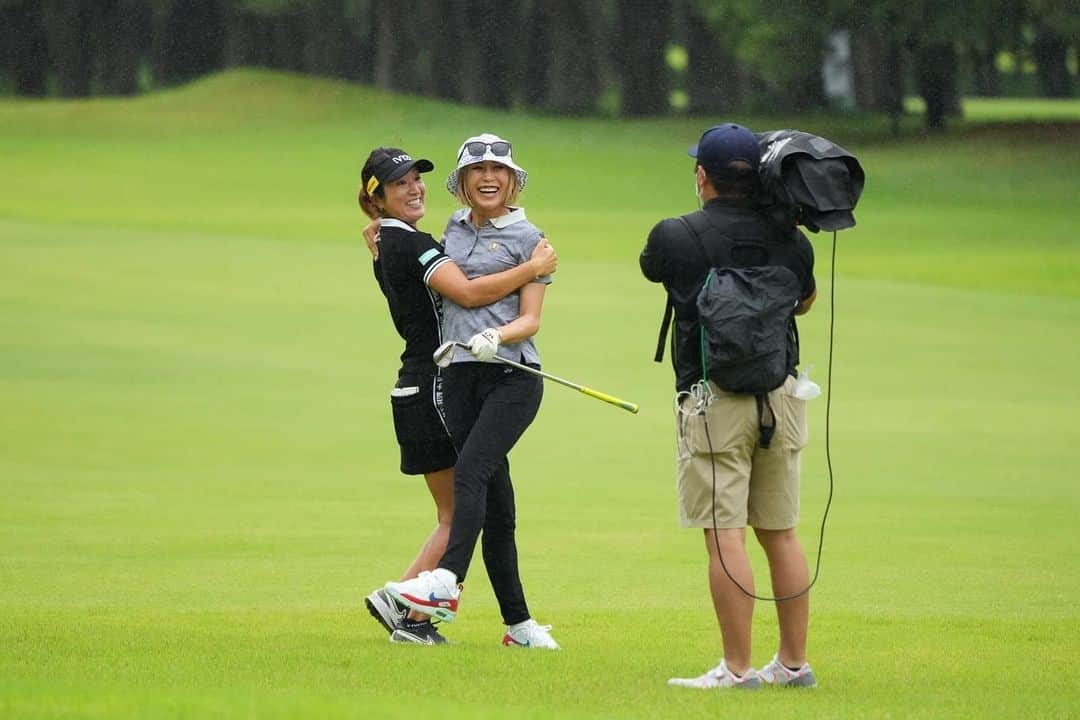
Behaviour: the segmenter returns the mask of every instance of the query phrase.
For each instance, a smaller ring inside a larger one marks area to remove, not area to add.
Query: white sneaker
[[[769,664],[757,672],[762,680],[771,685],[791,687],[813,688],[817,687],[816,678],[808,663],[804,663],[798,670],[791,670],[781,663],[776,655]]]
[[[501,643],[506,646],[557,650],[561,648],[550,635],[551,625],[539,625],[533,618],[508,627]]]
[[[761,688],[761,680],[755,670],[751,668],[741,677],[737,676],[727,668],[723,658],[718,666],[695,678],[672,678],[667,681],[667,685],[704,689],[724,688],[757,689]]]
[[[447,622],[452,622],[456,615],[461,588],[457,584],[455,574],[441,567],[433,571],[423,571],[415,578],[400,582],[387,582],[384,589],[393,599],[415,611],[432,616]]]

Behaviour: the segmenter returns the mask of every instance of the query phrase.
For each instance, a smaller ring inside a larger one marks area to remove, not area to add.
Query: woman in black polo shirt
[[[504,272],[469,280],[429,234],[417,230],[417,224],[424,215],[426,190],[421,174],[435,168],[428,159],[414,159],[401,149],[380,147],[371,151],[361,172],[360,205],[367,217],[378,221],[378,243],[370,243],[374,256],[374,274],[388,303],[394,326],[405,343],[397,380],[391,394],[394,424],[401,455],[401,473],[424,476],[436,506],[438,523],[403,576],[403,580],[434,568],[445,550],[453,511],[453,467],[457,456],[443,420],[440,371],[431,358],[441,341],[442,295],[465,307],[485,306],[543,275],[553,273],[557,264],[553,248],[545,242],[539,245],[529,261]],[[406,611],[380,588],[365,598],[369,611],[391,634],[391,641],[430,644],[446,642],[423,613],[406,616]]]

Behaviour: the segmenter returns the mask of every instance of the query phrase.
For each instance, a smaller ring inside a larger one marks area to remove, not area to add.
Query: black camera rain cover
[[[776,203],[796,209],[799,221],[812,231],[846,229],[855,226],[854,209],[864,188],[865,174],[857,158],[845,149],[822,137],[796,130],[777,130],[757,134],[762,153],[760,175],[764,190]]]

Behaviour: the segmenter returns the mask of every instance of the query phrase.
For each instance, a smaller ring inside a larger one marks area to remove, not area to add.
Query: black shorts
[[[419,475],[454,467],[457,457],[443,418],[441,377],[437,375],[421,375],[402,372],[390,395],[395,432],[400,449],[401,460],[400,471],[408,475]]]

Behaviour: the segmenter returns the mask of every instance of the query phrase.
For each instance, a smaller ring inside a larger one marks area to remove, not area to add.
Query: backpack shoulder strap
[[[700,231],[705,228],[699,222],[697,217],[698,213],[692,213],[690,214],[681,216],[678,218],[687,230],[690,237],[694,240],[704,256],[707,263],[710,267],[714,265],[710,255],[701,238]]]
[[[662,362],[664,354],[664,349],[673,320],[673,314],[674,306],[669,294],[666,304],[658,336],[657,348],[654,354],[654,361],[658,363]],[[680,216],[679,219],[687,230],[688,234],[695,240],[704,254],[707,261],[709,261],[709,256],[697,232],[689,220],[689,216]],[[671,341],[674,342],[674,336]]]
[[[654,361],[658,363],[662,362],[664,353],[664,348],[670,327],[673,321],[673,302],[668,295],[658,337],[658,341],[656,351],[654,355]]]
[[[718,267],[729,267],[732,263],[732,248],[730,240],[726,235],[721,235],[725,242],[713,243],[707,247],[702,238],[711,230],[718,231],[715,225],[707,218],[703,212],[695,212],[683,216],[679,218],[687,229],[690,235],[696,242],[709,268]]]

